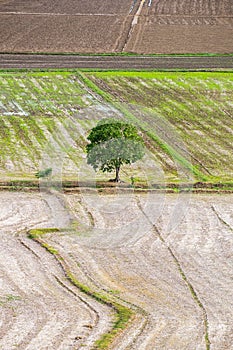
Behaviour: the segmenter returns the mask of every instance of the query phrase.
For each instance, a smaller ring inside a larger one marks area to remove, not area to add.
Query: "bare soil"
[[[233,288],[231,275],[233,235],[232,195],[146,194],[123,194],[120,190],[113,195],[105,195],[85,193],[61,196],[56,193],[44,194],[33,194],[0,192],[1,200],[4,205],[1,210],[1,251],[0,259],[1,269],[1,339],[0,344],[3,349],[70,349],[89,348],[95,339],[110,327],[112,312],[102,305],[98,305],[69,284],[59,266],[50,254],[25,236],[25,230],[34,227],[60,227],[61,231],[43,236],[44,240],[59,251],[79,281],[98,291],[108,293],[119,302],[133,309],[138,316],[112,345],[111,349],[175,349],[179,350],[208,349],[207,338],[210,342],[210,348],[214,350],[227,350],[233,348],[232,329],[232,292]],[[67,230],[72,219],[73,231]]]
[[[1,34],[0,51],[5,52],[22,52],[26,51],[37,52],[110,52],[116,50],[122,37],[125,38],[130,27],[130,21],[128,21],[128,15],[132,16],[137,6],[134,6],[132,0],[124,1],[93,1],[89,2],[85,1],[42,1],[31,4],[16,0],[0,3],[0,30]]]
[[[233,12],[231,0],[212,1],[200,0],[191,1],[139,0],[116,1],[110,0],[89,2],[82,0],[78,1],[72,0],[65,1],[43,0],[31,3],[17,0],[0,1],[0,52],[76,52],[89,53],[112,52],[159,53],[182,53],[187,52],[191,53],[202,52],[227,53],[232,52],[233,23]]]
[[[0,263],[1,272],[0,279],[0,307],[1,311],[0,324],[0,348],[5,350],[22,349],[32,350],[37,349],[43,350],[48,349],[60,350],[77,349],[85,342],[85,349],[90,349],[98,338],[112,326],[112,312],[105,306],[94,301],[81,293],[67,281],[60,266],[56,263],[55,259],[42,248],[25,237],[27,229],[34,226],[53,225],[53,212],[52,207],[59,211],[59,202],[50,201],[49,197],[43,199],[40,195],[20,193],[9,193],[3,192],[1,196],[2,207],[0,211],[1,222],[0,237],[1,242]],[[67,216],[60,210],[59,221],[62,226],[67,224]]]
[[[28,3],[24,1],[14,0],[8,0],[4,1],[0,1],[1,8],[1,12],[16,12],[35,13],[73,14],[107,14],[105,15],[112,14],[125,14],[130,9],[133,4],[133,0],[120,0],[116,1],[112,0],[104,0],[100,2],[99,0],[88,1],[82,0],[68,0],[64,1],[50,0],[41,0]],[[134,10],[138,7],[135,3]]]
[[[131,35],[125,47],[124,51],[134,51],[142,53],[149,53],[154,52],[167,53],[204,52],[232,52],[233,40],[232,42],[233,26],[233,9],[231,0],[212,1],[200,0],[186,1],[178,0],[174,1],[170,0],[155,0],[151,2],[151,6],[144,6],[141,13],[137,25],[132,27]]]
[[[188,53],[208,52],[219,53],[231,53],[233,45],[232,40],[233,28],[232,26],[218,25],[214,26],[206,25],[176,25],[158,24],[154,23],[150,24],[145,24],[141,18],[137,29],[133,32],[131,37],[125,48],[125,51],[143,53]]]

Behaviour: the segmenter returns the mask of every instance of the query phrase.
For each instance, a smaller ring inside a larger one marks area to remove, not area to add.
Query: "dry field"
[[[195,53],[200,52],[231,53],[233,45],[232,39],[233,35],[233,10],[231,0],[195,0],[191,1],[175,0],[132,0],[78,1],[71,0],[65,1],[43,1],[28,2],[16,0],[0,0],[0,52],[75,52],[90,53],[113,52],[158,53]]]
[[[86,349],[90,349],[93,344],[100,336],[104,332],[111,328],[112,320],[112,312],[105,306],[82,294],[78,289],[74,289],[65,278],[62,269],[50,255],[31,241],[25,238],[25,229],[36,226],[54,226],[53,209],[59,215],[59,222],[56,221],[56,225],[68,226],[69,218],[64,213],[64,209],[58,200],[51,200],[48,196],[30,195],[15,193],[1,193],[1,200],[2,206],[0,212],[0,237],[1,242],[0,265],[1,272],[0,279],[0,307],[1,311],[0,322],[0,349],[6,350],[21,349],[33,350],[38,349],[64,350],[80,348],[85,341]]]
[[[32,5],[21,1],[0,1],[0,30],[1,34],[0,45],[0,51],[5,52],[23,52],[25,51],[36,52],[111,52],[117,50],[122,41],[126,40],[130,26],[132,16],[137,6],[132,0],[122,1],[90,1],[46,1],[36,2]]]
[[[165,53],[205,52],[232,52],[233,46],[233,5],[231,0],[194,0],[190,1],[176,0],[151,0],[151,7],[144,6],[143,10],[138,18],[138,23],[132,29],[130,37],[124,49],[126,51],[130,51],[142,53],[150,53],[154,52]]]
[[[133,310],[135,317],[113,342],[110,348],[116,350],[123,349],[152,350],[156,349],[199,350],[226,350],[233,349],[232,329],[233,296],[232,267],[233,224],[232,207],[232,195],[191,195],[187,194],[167,195],[140,194],[132,193],[124,194],[119,192],[114,195],[104,195],[84,192],[79,195],[64,195],[57,193],[47,193],[33,194],[0,192],[1,203],[5,203],[0,212],[1,233],[0,237],[1,247],[0,262],[1,270],[0,283],[1,333],[0,348],[6,350],[51,349],[49,350],[91,349],[96,339],[113,326],[113,310],[95,301],[70,283],[55,256],[59,253],[73,274],[81,283],[98,292],[102,293]],[[61,231],[44,234],[42,238],[54,256],[25,235],[29,228],[59,227]]]

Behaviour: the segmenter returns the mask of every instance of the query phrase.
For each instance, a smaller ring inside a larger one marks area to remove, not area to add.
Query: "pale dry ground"
[[[79,349],[84,341],[86,349],[90,349],[103,332],[110,328],[112,321],[112,312],[105,306],[98,303],[82,294],[67,281],[60,267],[52,256],[37,244],[25,237],[25,230],[35,226],[54,226],[52,205],[59,217],[56,225],[66,226],[70,218],[65,213],[58,199],[52,199],[47,195],[42,196],[23,193],[1,193],[0,195],[1,206],[0,215],[0,312],[0,349],[4,350],[23,349],[28,350],[43,349],[58,350]]]
[[[211,344],[210,349],[233,349],[232,329],[231,322],[233,315],[233,284],[231,268],[232,264],[233,226],[232,195],[194,195],[182,194],[178,195],[152,194],[145,195],[121,194],[105,196],[83,193],[80,195],[70,195],[66,197],[67,202],[79,223],[78,230],[79,234],[62,234],[58,236],[51,235],[48,241],[53,243],[74,268],[78,262],[85,274],[83,282],[112,293],[129,302],[132,307],[139,306],[138,312],[142,315],[137,325],[133,325],[125,335],[114,344],[113,349],[206,349],[205,336],[209,337]]]
[[[64,258],[78,279],[92,289],[107,293],[113,298],[134,309],[138,316],[113,344],[112,349],[134,349],[145,350],[163,349],[206,350],[205,335],[209,337],[211,350],[224,350],[233,349],[232,328],[233,306],[232,252],[233,240],[233,225],[232,194],[137,194],[133,192],[123,193],[119,190],[115,195],[101,195],[96,192],[88,193],[83,191],[79,194],[62,195],[52,194],[0,193],[2,205],[1,214],[1,301],[4,301],[1,332],[4,336],[0,344],[4,350],[14,349],[12,341],[19,343],[18,349],[58,349],[72,349],[81,348],[80,343],[74,344],[74,336],[81,335],[83,345],[90,346],[92,340],[109,326],[109,311],[88,300],[88,306],[77,299],[80,293],[69,285],[76,295],[70,293],[58,283],[54,275],[67,286],[67,282],[52,257],[35,243],[26,238],[24,233],[19,233],[20,229],[35,227],[58,227],[63,228],[60,232],[46,235],[43,239],[58,250]],[[65,229],[72,219],[76,230],[72,232]],[[101,317],[95,328],[96,313]],[[92,331],[84,326],[89,324],[93,325]],[[55,335],[65,333],[63,339],[58,335],[55,342]],[[37,347],[42,341],[47,343],[42,347]],[[28,246],[31,250],[22,245],[22,242]],[[52,325],[49,335],[47,331]]]

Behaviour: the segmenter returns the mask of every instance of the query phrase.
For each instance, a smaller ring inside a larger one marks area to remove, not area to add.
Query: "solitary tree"
[[[122,165],[125,164],[131,164],[142,158],[144,154],[144,143],[142,137],[139,135],[135,126],[119,120],[111,119],[104,119],[97,124],[97,126],[92,129],[87,139],[91,142],[86,146],[87,154],[87,163],[91,165],[95,170],[100,170],[104,172],[111,172],[115,169],[115,179],[110,181],[120,182],[119,172]]]

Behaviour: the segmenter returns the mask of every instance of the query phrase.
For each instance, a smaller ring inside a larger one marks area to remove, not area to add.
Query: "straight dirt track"
[[[14,68],[18,69],[49,68],[53,69],[66,68],[81,68],[104,69],[183,69],[194,70],[203,69],[233,69],[233,56],[187,56],[189,57],[181,56],[158,57],[144,56],[103,56],[67,55],[17,54],[0,54],[0,69],[9,69]]]

